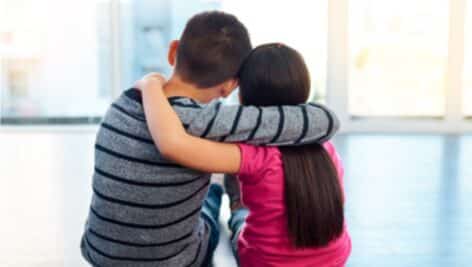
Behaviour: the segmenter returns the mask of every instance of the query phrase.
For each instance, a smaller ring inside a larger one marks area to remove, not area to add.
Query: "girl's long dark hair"
[[[330,157],[323,147],[319,144],[310,144],[310,145],[279,147],[282,155],[285,178],[285,203],[287,211],[287,224],[289,236],[294,246],[300,248],[324,246],[337,237],[342,233],[344,224],[344,206],[343,195],[336,170]],[[243,104],[260,106],[275,105],[294,105],[306,102],[309,96],[310,88],[310,79],[308,70],[302,56],[295,50],[282,44],[275,43],[260,46],[254,49],[245,61],[239,73],[240,95]]]

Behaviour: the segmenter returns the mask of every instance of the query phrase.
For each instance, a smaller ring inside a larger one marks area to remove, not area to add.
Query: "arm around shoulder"
[[[241,154],[237,145],[218,143],[192,136],[186,133],[176,113],[171,106],[162,89],[163,84],[162,81],[150,78],[143,82],[141,86],[143,93],[143,100],[145,113],[148,126],[154,141],[161,154],[179,164],[189,168],[207,172],[235,173],[239,171],[240,160]]]

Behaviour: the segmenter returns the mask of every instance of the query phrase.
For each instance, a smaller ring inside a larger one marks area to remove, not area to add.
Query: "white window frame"
[[[467,0],[449,0],[450,9],[449,22],[448,61],[445,88],[445,116],[440,118],[376,117],[359,117],[351,116],[348,111],[348,88],[349,66],[349,35],[348,30],[349,0],[329,0],[328,11],[328,51],[327,74],[327,104],[337,112],[341,122],[343,132],[377,132],[381,133],[394,132],[458,133],[472,132],[472,121],[467,119],[463,112],[462,105],[462,98],[463,92],[462,81],[464,59],[465,21]]]
[[[110,66],[112,67],[111,72],[111,79],[112,93],[113,99],[117,97],[121,94],[122,82],[122,65],[122,56],[121,52],[122,48],[122,42],[121,38],[122,34],[121,23],[121,0],[110,0],[110,32],[111,32],[110,36],[111,58],[110,57],[111,62]]]

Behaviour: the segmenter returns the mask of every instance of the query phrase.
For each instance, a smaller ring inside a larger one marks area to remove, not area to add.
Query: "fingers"
[[[142,80],[145,80],[156,79],[162,82],[165,82],[166,80],[166,78],[161,74],[156,72],[152,72],[148,74],[143,77]]]
[[[165,77],[161,74],[156,72],[152,72],[145,75],[139,80],[135,82],[134,87],[135,88],[139,90],[143,90],[146,84],[150,83],[154,83],[156,82],[160,84],[160,85],[164,85],[167,81]]]
[[[133,88],[140,90],[138,91],[142,91],[142,90],[144,86],[143,82],[142,80],[138,80],[134,83]]]

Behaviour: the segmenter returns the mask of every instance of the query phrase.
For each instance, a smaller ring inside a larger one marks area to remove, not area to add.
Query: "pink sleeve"
[[[268,155],[266,147],[258,146],[243,144],[238,144],[241,152],[241,163],[239,173],[238,173],[240,181],[245,182],[257,182],[253,179],[262,178],[258,174],[263,168]]]
[[[330,156],[337,171],[342,189],[344,193],[344,169],[341,158],[340,157],[336,150],[334,144],[333,146],[332,142],[328,141],[323,144],[323,146]]]

